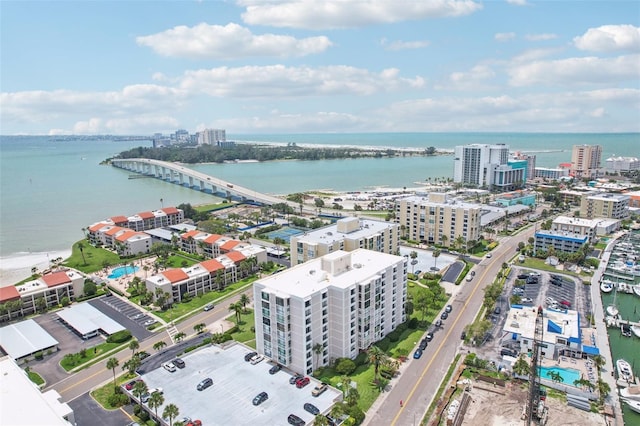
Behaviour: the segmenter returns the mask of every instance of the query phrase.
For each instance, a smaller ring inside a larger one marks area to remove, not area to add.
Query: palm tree
[[[128,347],[132,350],[132,358],[133,358],[137,349],[139,349],[140,346],[138,341],[134,339],[130,342]]]
[[[200,333],[206,328],[206,324],[204,323],[198,323],[193,326],[194,331],[198,334]]]
[[[318,367],[318,360],[320,353],[321,355],[325,347],[320,343],[316,343],[312,348],[312,349],[316,356],[316,370]]]
[[[321,414],[317,414],[315,417],[314,422],[313,424],[316,426],[328,426],[329,424],[327,417]]]
[[[173,426],[173,419],[175,419],[179,414],[179,410],[178,408],[175,404],[171,403],[164,408],[163,413],[163,418],[168,418],[169,420],[169,426]]]
[[[180,333],[175,334],[174,339],[177,341],[175,342],[180,342],[186,337],[186,333],[182,332],[178,332]]]
[[[349,376],[348,375],[344,375],[340,377],[341,384],[342,382],[343,399],[347,399],[346,398],[349,392],[349,389],[351,389],[351,380]]]
[[[564,381],[563,377],[560,374],[560,373],[552,371],[549,371],[547,374],[553,382],[558,383],[560,383]]]
[[[138,400],[140,407],[142,407],[141,397],[148,392],[148,388],[146,384],[142,381],[137,381],[134,385],[132,391],[132,393]]]
[[[440,255],[441,254],[441,250],[439,249],[435,249],[432,254],[432,255],[434,259],[434,268],[436,268],[437,263],[437,259]]]
[[[141,365],[141,361],[139,357],[134,356],[123,364],[123,370],[127,368],[129,375],[133,375],[137,369]]]
[[[447,245],[448,237],[446,235],[442,235],[441,237],[442,245],[446,247]]]
[[[156,351],[160,351],[162,349],[167,346],[167,343],[163,341],[157,341],[153,346],[153,347]]]
[[[237,302],[238,303],[234,303],[229,306],[229,311],[234,311],[236,315],[236,319],[238,324],[240,324],[241,319],[241,315],[243,311],[243,307],[241,303]]]
[[[374,379],[378,379],[379,367],[385,358],[386,360],[386,354],[378,347],[372,344],[367,351],[368,358],[370,363],[374,364]]]
[[[85,249],[84,243],[80,242],[77,245],[78,250],[80,251],[83,259],[83,263],[85,266],[87,265],[86,260],[84,254],[84,247]]]
[[[159,420],[157,411],[159,407],[163,404],[164,404],[164,396],[159,392],[155,392],[151,394],[147,403],[149,407],[150,408],[154,410],[156,419]]]
[[[604,357],[601,355],[595,355],[593,358],[594,363],[595,363],[599,370],[600,370],[602,366],[604,366],[606,361]]]
[[[109,358],[106,364],[106,368],[112,370],[113,374],[114,391],[114,393],[117,387],[116,382],[115,369],[118,367],[119,363],[118,359],[114,357],[110,357],[112,358]]]
[[[240,296],[239,303],[242,304],[243,309],[246,313],[246,305],[250,303],[250,298],[244,293]]]
[[[513,367],[513,372],[519,375],[524,376],[530,373],[530,368],[529,363],[528,363],[523,355],[522,354],[514,364]]]
[[[600,403],[602,404],[606,398],[609,394],[611,390],[610,386],[605,381],[600,378],[599,378],[597,382],[597,385],[600,396]]]

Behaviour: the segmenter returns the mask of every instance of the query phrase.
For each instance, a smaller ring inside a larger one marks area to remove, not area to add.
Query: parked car
[[[295,381],[295,383],[297,388],[302,388],[309,384],[310,382],[310,381],[309,377],[302,377]]]
[[[500,353],[502,357],[503,356],[507,356],[516,357],[517,355],[517,351],[513,349],[506,348],[502,348]]]
[[[273,375],[280,371],[282,367],[278,364],[272,366],[269,371],[269,374]]]
[[[551,280],[551,284],[555,285],[556,286],[561,287],[562,285],[562,281],[555,280]]]
[[[419,345],[419,349],[424,351],[427,347],[428,346],[428,342],[426,338],[423,338],[420,343]]]
[[[310,403],[305,403],[304,406],[305,411],[309,412],[310,413],[315,416],[316,415],[320,413],[320,410],[314,405]]]
[[[312,396],[314,397],[318,397],[328,389],[328,384],[323,382],[316,386],[312,391]]]
[[[434,337],[433,332],[432,333],[431,331],[427,333],[425,339],[426,337],[426,339],[429,343],[433,338]]]
[[[131,319],[136,320],[140,319],[146,315],[145,313],[138,313],[136,314],[132,316],[131,315]]]
[[[253,358],[253,357],[257,355],[257,352],[250,352],[246,354],[245,353],[244,360],[248,362]]]
[[[252,402],[254,406],[260,405],[260,404],[268,399],[268,394],[265,392],[261,392],[255,397],[254,398]]]
[[[451,313],[452,311],[452,305],[448,304],[450,305],[446,305],[445,310],[446,313]]]
[[[441,320],[446,320],[448,317],[448,313],[449,312],[446,311],[442,312],[442,313],[440,317]]]
[[[491,252],[490,254],[489,252],[486,256],[486,258],[491,258],[492,256]]]
[[[521,298],[521,303],[526,303],[528,304],[533,303],[533,299],[528,297],[525,297]]]
[[[470,273],[471,276],[475,276],[476,273],[477,272],[472,270]]]
[[[213,303],[210,303],[206,304],[203,308],[204,311],[209,311],[213,309],[215,308],[213,307],[215,307]]]
[[[305,422],[299,417],[294,414],[290,414],[288,417],[288,423],[294,426],[304,426],[305,424]]]
[[[517,277],[519,279],[525,279],[529,278],[529,275],[525,273],[521,273],[523,274],[518,274]]]
[[[186,365],[184,361],[180,358],[177,358],[172,361],[172,362],[175,366],[181,369],[185,368]]]
[[[571,308],[572,305],[571,302],[570,302],[566,300],[559,301],[560,305],[562,305],[567,308]]]
[[[495,310],[494,308],[494,313],[495,315],[499,315],[501,312],[501,308],[500,306],[496,306]]]
[[[125,385],[125,389],[130,391],[130,389],[131,391],[137,382],[142,382],[142,380],[140,379],[136,379],[134,380],[129,382]]]
[[[185,424],[185,426],[202,426],[202,421],[197,419]]]
[[[183,417],[183,418],[178,421],[185,425],[186,425],[192,422],[192,419],[190,417],[186,416]]]
[[[420,270],[416,270],[414,274],[417,275],[419,275],[423,272]]]
[[[161,388],[151,388],[153,389],[149,389],[148,392],[141,396],[141,402],[143,403],[147,403],[150,398],[151,395],[155,393],[163,394],[163,389]]]
[[[251,362],[252,366],[253,365],[257,364],[264,360],[264,356],[262,354],[258,354],[253,357],[250,362]]]
[[[415,359],[419,359],[422,355],[423,351],[419,348],[414,352],[413,357]]]
[[[465,340],[466,338],[466,332],[463,330],[461,334],[461,340]]]
[[[435,327],[439,327],[438,328],[442,326],[442,321],[443,320],[439,319],[437,321],[436,319],[435,325],[434,323]]]
[[[144,351],[139,351],[141,352],[136,352],[136,357],[137,355],[138,359],[143,360],[150,356],[150,354],[148,352]]]
[[[289,381],[290,384],[294,384],[300,379],[305,377],[299,374],[296,374],[290,378]]]
[[[473,276],[471,275],[467,275],[466,280],[468,282],[472,281],[473,280]]]
[[[202,391],[213,385],[213,382],[211,378],[205,378],[197,385],[197,389],[198,391]]]
[[[174,362],[167,362],[162,364],[162,367],[166,370],[170,372],[175,372],[176,370],[176,366],[172,363]]]
[[[154,319],[150,319],[146,321],[142,324],[145,326],[150,326],[156,323],[156,320]]]

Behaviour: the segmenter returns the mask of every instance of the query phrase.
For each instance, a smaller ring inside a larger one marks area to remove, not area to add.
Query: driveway
[[[122,426],[127,424],[132,420],[122,410],[118,409],[108,411],[104,409],[87,393],[67,403],[73,409],[76,425],[81,426],[89,425],[94,426]]]

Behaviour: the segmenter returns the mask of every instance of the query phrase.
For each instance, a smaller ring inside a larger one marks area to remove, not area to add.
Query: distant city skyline
[[[43,2],[27,1],[0,1],[0,134],[85,134],[142,135],[189,129],[190,134],[207,128],[226,129],[228,134],[415,132],[640,132],[640,3],[632,1],[544,2],[521,0],[490,1],[332,0],[314,2],[307,0],[260,1],[252,0],[204,1],[141,1]]]

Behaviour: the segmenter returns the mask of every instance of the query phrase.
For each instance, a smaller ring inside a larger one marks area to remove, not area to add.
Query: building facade
[[[535,177],[537,178],[551,180],[558,180],[562,178],[567,178],[569,175],[569,170],[565,168],[553,168],[537,167],[535,170]]]
[[[617,174],[623,172],[629,172],[637,170],[640,170],[640,160],[636,157],[611,157],[605,160],[605,168],[608,173],[613,173]]]
[[[523,187],[526,177],[526,161],[514,163],[515,167],[509,166],[509,146],[502,144],[491,145],[483,144],[474,144],[455,147],[454,168],[454,182],[494,190],[513,190]]]
[[[226,142],[226,130],[222,129],[206,129],[197,133],[198,141],[198,145],[218,145],[222,142]]]
[[[313,259],[338,250],[351,251],[361,248],[392,254],[399,253],[400,227],[397,223],[347,217],[339,220],[334,224],[299,235],[292,236],[290,240],[291,254],[291,264],[295,265]]]
[[[582,196],[580,208],[580,213],[581,217],[590,218],[601,218],[624,219],[629,216],[629,203],[630,199],[629,195],[621,194],[604,193]]]
[[[601,165],[602,147],[599,145],[574,145],[572,149],[571,170],[571,175],[577,179],[588,178],[597,178]]]
[[[589,236],[569,232],[546,230],[540,230],[535,233],[534,238],[534,255],[543,250],[549,253],[557,252],[574,253],[580,250],[584,245],[589,243]]]
[[[332,360],[343,357],[352,359],[394,330],[406,320],[405,307],[407,295],[407,260],[403,257],[362,249],[357,249],[351,252],[336,251],[294,266],[286,271],[258,280],[254,283],[255,323],[257,351],[296,372],[309,374],[319,367],[330,364]]]
[[[395,214],[395,222],[399,224],[401,231],[408,239],[428,244],[435,244],[449,247],[456,245],[456,241],[460,239],[466,243],[479,240],[480,234],[481,205],[477,204],[466,203],[442,193],[431,193],[426,196],[413,196],[396,200]]]

